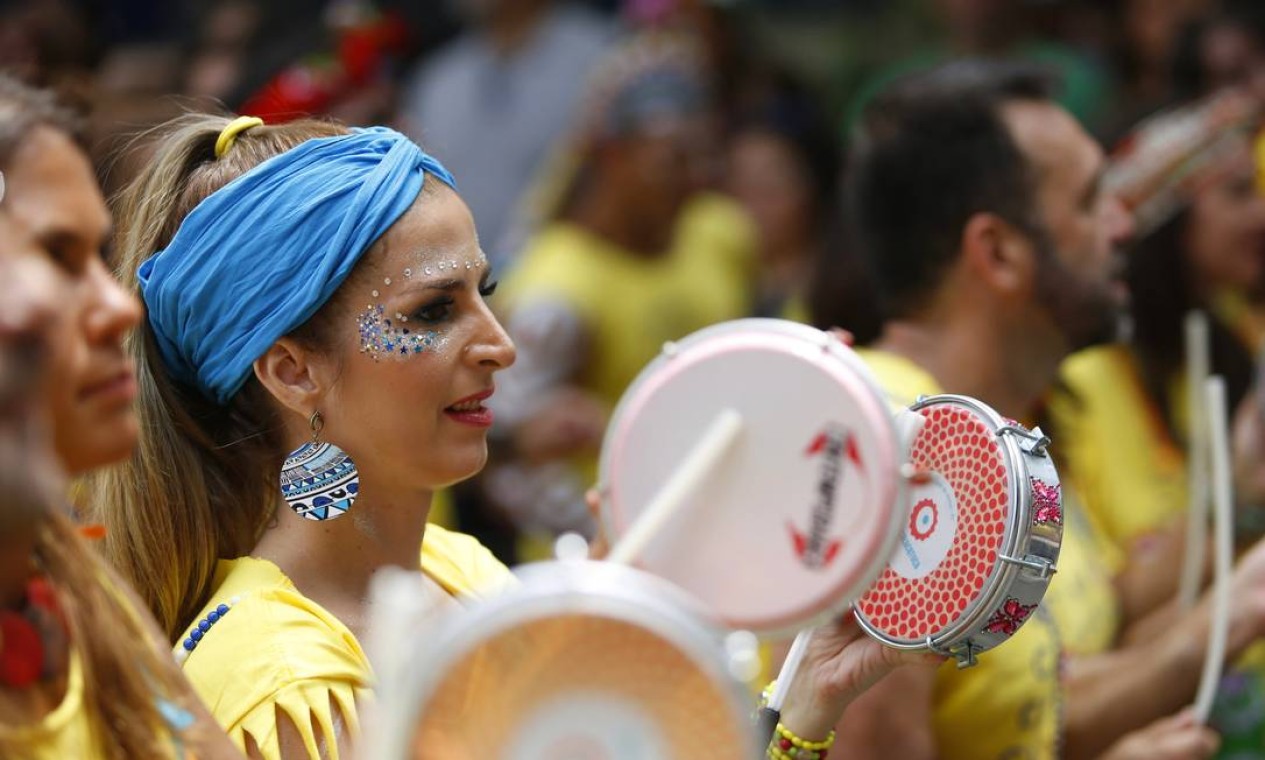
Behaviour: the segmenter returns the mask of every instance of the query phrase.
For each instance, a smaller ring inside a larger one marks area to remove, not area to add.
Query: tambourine
[[[910,511],[896,552],[876,583],[855,605],[859,622],[873,637],[894,648],[930,651],[956,657],[960,668],[974,664],[977,655],[1006,641],[1032,616],[1046,591],[1055,570],[1062,539],[1063,514],[1060,482],[1047,448],[1050,439],[1001,416],[981,402],[963,396],[943,395],[920,399],[911,409],[926,418],[910,450],[910,463],[923,474],[909,490]]]
[[[893,553],[904,530],[903,446],[887,404],[865,364],[836,336],[785,320],[743,319],[707,328],[666,346],[629,387],[614,412],[601,451],[599,486],[604,526],[615,547],[699,448],[700,437],[726,419],[738,430],[695,477],[681,503],[633,560],[637,565],[680,586],[703,603],[728,626],[771,635],[796,632],[843,610],[867,589]]]
[[[686,760],[697,757],[755,758],[759,753],[749,718],[752,698],[737,677],[721,631],[691,599],[669,583],[628,566],[569,559],[518,568],[521,585],[443,622],[392,676],[392,703],[378,705],[374,756],[396,760],[548,760],[592,758],[658,758]]]

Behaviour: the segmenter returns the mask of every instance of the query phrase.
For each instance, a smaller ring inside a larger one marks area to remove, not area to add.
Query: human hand
[[[1230,595],[1231,601],[1230,621],[1227,644],[1227,654],[1232,657],[1239,653],[1254,641],[1265,635],[1265,539],[1261,539],[1248,550],[1237,563],[1232,574]]]
[[[605,558],[610,548],[609,542],[605,532],[605,527],[601,517],[601,501],[600,492],[594,488],[586,491],[585,500],[596,528],[595,535],[589,543],[589,559],[600,560]]]
[[[1201,760],[1212,757],[1220,743],[1219,736],[1211,729],[1197,722],[1192,711],[1187,710],[1175,715],[1157,721],[1146,727],[1126,735],[1110,747],[1099,760]]]
[[[557,389],[536,413],[519,425],[514,434],[514,449],[527,463],[538,464],[599,447],[606,425],[606,410],[604,404],[591,394],[581,389],[569,386]]]
[[[781,722],[795,734],[809,740],[822,740],[838,722],[851,702],[893,670],[904,665],[918,664],[936,667],[946,659],[941,655],[904,651],[884,646],[861,629],[851,610],[836,621],[815,629],[796,678],[792,684],[781,710]]]
[[[1232,457],[1232,474],[1237,502],[1244,504],[1265,504],[1265,420],[1257,392],[1254,388],[1236,408],[1232,421],[1231,437]]]

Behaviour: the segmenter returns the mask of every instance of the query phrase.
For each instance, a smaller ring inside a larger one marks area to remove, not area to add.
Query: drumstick
[[[766,746],[772,739],[780,718],[781,709],[792,683],[797,675],[812,636],[812,629],[804,629],[797,634],[776,678],[773,689],[765,706],[760,709],[756,719],[758,735],[762,746]]]
[[[1230,599],[1230,580],[1233,543],[1232,503],[1233,499],[1227,428],[1227,415],[1224,379],[1218,375],[1207,379],[1205,388],[1213,491],[1215,549],[1214,554],[1215,573],[1208,649],[1195,702],[1195,714],[1200,723],[1207,722],[1221,674],[1225,655]]]
[[[709,426],[698,442],[685,456],[681,464],[656,494],[640,517],[610,551],[606,560],[622,564],[629,564],[636,558],[667,523],[704,477],[712,471],[717,463],[737,439],[743,428],[742,416],[732,409],[723,410]]]
[[[1199,594],[1203,570],[1207,532],[1207,517],[1209,504],[1208,459],[1208,411],[1205,401],[1205,385],[1210,373],[1209,327],[1207,315],[1200,311],[1190,311],[1185,317],[1185,339],[1189,442],[1187,466],[1188,482],[1188,518],[1184,559],[1178,595],[1179,607],[1184,610],[1192,608]]]

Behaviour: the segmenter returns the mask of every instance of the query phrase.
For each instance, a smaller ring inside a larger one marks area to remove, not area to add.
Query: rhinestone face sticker
[[[369,306],[357,317],[361,352],[369,355],[376,360],[384,358],[404,358],[439,349],[444,343],[444,338],[438,331],[432,330],[415,331],[405,325],[408,318],[398,314],[398,319],[385,317],[385,307],[379,304]]]
[[[392,316],[387,316],[385,304],[368,304],[356,318],[361,352],[372,356],[375,361],[385,358],[404,358],[438,350],[444,346],[445,339],[439,330],[418,330],[409,325],[409,317],[400,311],[395,311]],[[383,298],[387,295],[385,290],[391,287],[394,281],[393,277],[385,276],[381,286],[370,291],[374,299]],[[477,258],[464,261],[466,270],[479,269],[487,266],[486,256],[481,255]],[[458,270],[459,262],[455,260],[443,260],[438,262],[438,269],[442,272]],[[414,268],[403,268],[403,279],[412,281]],[[429,265],[421,269],[424,276],[431,276],[435,272]]]

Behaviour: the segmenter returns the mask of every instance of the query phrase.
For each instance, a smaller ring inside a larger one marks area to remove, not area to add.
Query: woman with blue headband
[[[440,607],[494,592],[509,579],[506,569],[474,540],[425,524],[433,492],[475,474],[484,464],[495,373],[514,363],[514,348],[482,299],[493,289],[469,212],[442,166],[401,135],[385,128],[352,129],[313,120],[268,127],[257,119],[189,115],[162,130],[147,168],[122,195],[116,219],[122,275],[143,297],[148,319],[129,344],[139,364],[141,448],[127,464],[91,483],[92,513],[107,526],[106,554],[136,586],[171,639],[186,674],[237,745],[253,758],[338,757],[358,733],[358,706],[373,678],[362,648],[370,576],[385,565],[417,569]],[[906,659],[844,624],[817,637],[782,713],[788,725],[831,726],[853,696]]]
[[[92,512],[107,528],[105,552],[142,595],[173,642],[184,671],[240,748],[263,758],[337,755],[357,732],[357,703],[370,685],[370,667],[360,646],[370,577],[382,566],[422,567],[426,583],[445,601],[492,591],[508,574],[475,540],[425,525],[432,492],[476,473],[484,463],[494,374],[514,361],[514,348],[482,300],[492,287],[471,218],[442,166],[397,132],[308,121],[265,127],[258,119],[189,115],[162,130],[148,166],[122,196],[116,220],[121,271],[143,298],[148,318],[128,346],[138,361],[140,449],[128,463],[91,484]]]

